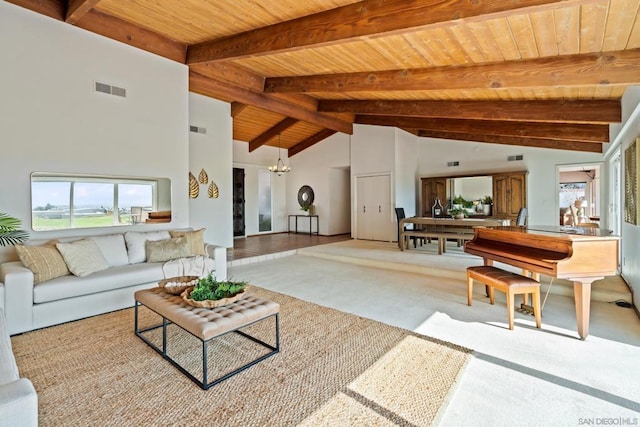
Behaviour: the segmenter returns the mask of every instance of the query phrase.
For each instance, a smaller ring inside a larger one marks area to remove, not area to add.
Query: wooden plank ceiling
[[[640,0],[446,0],[304,0],[9,0],[15,4],[188,65],[191,91],[232,103],[234,139],[249,142],[249,151],[266,144],[286,148],[292,156],[337,132],[352,133],[353,123],[395,126],[420,136],[601,153],[609,137],[609,124],[621,121],[620,98],[628,86],[640,83]]]

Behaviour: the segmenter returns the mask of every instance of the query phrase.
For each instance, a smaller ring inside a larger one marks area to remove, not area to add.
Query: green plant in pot
[[[200,279],[189,295],[190,298],[196,301],[215,300],[232,297],[241,292],[245,289],[247,282],[241,281],[236,282],[227,280],[223,281],[218,281],[211,273],[207,276]]]
[[[0,246],[11,246],[23,243],[29,238],[28,232],[20,229],[21,221],[4,213],[0,213]]]
[[[461,208],[454,208],[449,210],[448,209],[448,214],[453,218],[461,219],[467,217],[467,214],[465,209]]]

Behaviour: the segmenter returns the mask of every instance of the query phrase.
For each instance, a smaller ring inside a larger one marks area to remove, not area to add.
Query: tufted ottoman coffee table
[[[161,355],[185,375],[205,390],[226,379],[279,352],[279,304],[255,296],[249,295],[231,304],[211,309],[198,308],[188,305],[180,296],[167,293],[161,287],[135,291],[135,334]],[[265,347],[270,351],[247,363],[211,381],[208,380],[208,347],[210,342],[232,332],[250,340]],[[172,323],[202,341],[202,379],[197,378],[177,361],[168,354],[168,338],[167,327]],[[270,344],[247,333],[240,330],[258,322],[265,321],[270,318],[274,318],[275,324],[275,345]],[[140,304],[161,316],[163,323],[139,329],[139,310]],[[162,327],[162,349],[149,338],[147,334]]]

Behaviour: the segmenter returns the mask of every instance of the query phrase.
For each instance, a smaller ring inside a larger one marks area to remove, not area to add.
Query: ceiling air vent
[[[513,156],[508,156],[508,161],[519,161],[523,160],[523,155],[511,155]]]
[[[450,161],[452,162],[448,162],[447,165],[449,167],[454,167],[459,166],[459,161]]]
[[[126,89],[99,82],[95,82],[95,91],[122,97],[126,97]]]
[[[206,128],[194,126],[191,125],[190,128],[190,132],[198,133],[202,134],[206,134],[207,133]]]

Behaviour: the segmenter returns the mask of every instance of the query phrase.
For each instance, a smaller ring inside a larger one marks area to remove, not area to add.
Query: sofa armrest
[[[27,268],[19,261],[5,263],[0,265],[0,282],[4,282],[5,313],[7,328],[10,335],[32,330],[33,293],[34,283],[34,277],[32,271]]]
[[[227,252],[225,247],[209,244],[205,244],[205,250],[207,254],[210,258],[214,259],[215,263],[215,276],[217,280],[227,280]]]
[[[0,426],[38,426],[38,403],[37,394],[30,380],[23,378],[8,383],[0,385]]]

